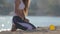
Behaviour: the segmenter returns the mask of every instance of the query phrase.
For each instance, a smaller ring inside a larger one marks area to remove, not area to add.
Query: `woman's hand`
[[[29,23],[29,20],[28,19],[24,19],[25,22]]]

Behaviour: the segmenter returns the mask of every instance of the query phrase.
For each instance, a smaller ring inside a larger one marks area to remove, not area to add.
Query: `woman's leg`
[[[19,25],[20,25],[27,28],[26,30],[32,30],[37,28],[32,24],[30,23],[19,23],[18,21]]]
[[[33,24],[29,23],[27,23],[22,20],[21,19],[19,16],[14,16],[13,19],[13,23],[16,24],[12,26],[15,27],[11,29],[15,29],[14,30],[18,28],[24,30],[29,30],[36,29],[36,28]]]
[[[24,21],[18,16],[14,16],[13,19],[12,30],[10,31],[16,31],[18,29],[26,30],[27,28],[19,24],[18,22],[22,23]]]

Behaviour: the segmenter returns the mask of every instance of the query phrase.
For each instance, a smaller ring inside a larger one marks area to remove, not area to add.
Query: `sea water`
[[[30,20],[30,24],[31,23],[37,27],[46,27],[50,25],[50,24],[54,24],[56,26],[60,26],[60,17],[56,17],[44,16],[28,16],[26,17]],[[0,16],[0,30],[4,30],[9,29],[7,30],[11,29],[12,25],[12,17],[14,16]]]

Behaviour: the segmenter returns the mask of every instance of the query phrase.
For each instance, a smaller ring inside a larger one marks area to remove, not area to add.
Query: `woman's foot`
[[[11,31],[13,32],[17,30],[15,23],[14,25],[13,23]]]

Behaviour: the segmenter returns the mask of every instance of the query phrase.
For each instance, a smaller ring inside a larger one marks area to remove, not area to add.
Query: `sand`
[[[0,32],[0,34],[60,34],[60,26],[56,26],[56,30],[52,31],[50,31],[48,27],[40,27],[36,29],[39,31],[26,31],[18,30],[14,32],[8,31],[4,31]]]

